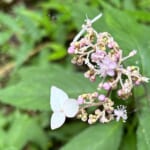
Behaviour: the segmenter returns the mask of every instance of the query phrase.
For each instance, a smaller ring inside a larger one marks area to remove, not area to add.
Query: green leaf
[[[90,127],[84,131],[82,132],[74,138],[67,144],[61,149],[64,150],[71,150],[69,149],[76,150],[80,150],[78,149],[87,150],[110,150],[108,149],[117,150],[118,148],[120,143],[122,132],[122,124],[112,122],[114,123],[104,124],[98,124],[94,126]]]
[[[143,1],[139,1],[139,6],[144,9],[144,8],[148,10],[150,7],[150,1],[148,0],[141,0]]]
[[[33,45],[34,44],[30,42],[26,43],[25,42],[23,43],[22,44],[19,48],[19,52],[17,53],[15,57],[16,61],[16,66],[14,67],[18,69],[18,67],[20,67],[26,60],[31,52]]]
[[[65,48],[63,46],[56,43],[52,43],[50,44],[49,45],[49,46],[52,51],[52,53],[50,54],[48,58],[50,58],[48,59],[52,61],[57,60],[63,58],[66,56],[67,52]]]
[[[18,16],[18,25],[20,22],[20,28],[24,29],[23,30],[24,36],[29,36],[27,40],[35,41],[39,41],[41,39],[42,35],[41,29],[39,28],[38,27],[37,21],[36,23],[30,16],[25,16],[27,15],[22,12],[26,9],[23,7],[16,7],[14,10],[15,12]]]
[[[147,11],[136,10],[134,11],[127,11],[127,13],[133,16],[138,20],[145,22],[150,22],[150,13]]]
[[[124,2],[123,0],[123,5],[125,9],[130,10],[135,10],[135,6],[134,1],[129,0],[125,0]]]
[[[98,15],[98,14],[102,12],[100,11],[96,8],[92,7],[88,5],[84,5],[86,4],[83,2],[79,2],[81,3],[77,3],[73,5],[70,5],[70,10],[72,17],[73,18],[75,22],[74,22],[77,28],[80,30],[82,26],[85,22],[83,21],[86,19],[86,15],[88,18],[92,18],[91,19]]]
[[[136,150],[137,149],[136,146],[136,135],[135,137],[134,132],[131,134],[126,135],[123,139],[124,139],[124,140],[120,147],[121,150],[130,150],[128,149],[132,150]]]
[[[5,13],[0,12],[0,17],[1,27],[9,28],[10,29],[14,32],[17,33],[17,32],[21,32],[21,30],[22,29],[18,28],[17,20],[13,18],[11,17],[13,16],[8,15]]]
[[[25,69],[20,70],[20,83],[18,80],[18,83],[14,85],[8,86],[7,88],[3,89],[0,90],[0,96],[1,102],[25,109],[38,110],[48,110],[49,112],[49,105],[50,87],[53,85],[57,86],[65,91],[72,97],[72,96],[76,98],[79,94],[86,92],[92,92],[96,89],[96,84],[92,83],[88,80],[84,78],[83,74],[79,74],[68,70],[67,72],[67,69],[52,65],[52,66],[29,67]]]
[[[120,8],[121,6],[121,1],[119,0],[113,0],[112,2],[116,7]]]
[[[124,133],[121,144],[120,145],[120,149],[118,150],[130,150],[128,149],[133,150],[137,150],[137,145],[136,134],[135,130],[137,127],[137,117],[135,116],[128,116],[128,118],[129,118],[124,127],[124,131],[127,131],[125,132]]]
[[[148,99],[145,98],[141,100],[146,104],[141,107],[143,107],[142,110],[141,114],[139,114],[139,124],[137,132],[137,142],[138,140],[137,144],[138,150],[144,150],[148,149],[146,150],[150,149],[150,128],[149,130],[150,124],[149,126],[150,114],[149,116],[150,112],[150,106],[148,102],[147,104],[148,100]]]
[[[69,122],[68,124],[64,124],[66,125],[62,127],[57,130],[55,130],[51,132],[50,133],[50,137],[55,138],[58,140],[59,139],[61,141],[65,142],[69,140],[78,133],[82,131],[86,128],[89,127],[87,126],[89,125],[82,122],[77,121],[75,122]],[[73,130],[68,130],[70,128]]]
[[[1,127],[0,129],[0,140],[1,138],[0,143],[0,149],[3,149],[4,147],[4,145],[6,133]]]
[[[150,88],[149,84],[146,88],[146,86],[143,86],[143,90],[142,88],[139,88],[135,89],[135,94],[139,96],[137,97],[136,96],[137,103],[137,107],[140,107],[140,112],[138,112],[139,125],[136,134],[137,132],[137,146],[138,150],[145,149],[150,149],[150,133],[149,126],[150,114],[149,116],[150,112],[150,90],[149,86]],[[140,91],[142,93],[139,95]]]
[[[5,148],[7,147],[3,148],[3,150],[19,150],[15,147],[11,146],[9,147]]]
[[[16,113],[13,120],[10,128],[7,133],[7,137],[11,137],[12,138],[8,138],[5,142],[6,146],[4,147],[16,147],[17,149],[21,149],[30,141],[31,141],[39,146],[43,149],[45,150],[46,149],[48,140],[43,130],[42,129],[35,120],[36,119],[31,118],[26,115],[20,114],[19,112],[17,113]]]
[[[0,45],[4,44],[9,40],[12,35],[12,33],[8,31],[6,32],[1,32],[0,35]]]

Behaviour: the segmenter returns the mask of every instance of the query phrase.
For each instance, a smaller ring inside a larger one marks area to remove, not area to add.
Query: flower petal
[[[114,76],[115,74],[114,70],[107,70],[107,74],[110,76]]]
[[[62,108],[63,103],[64,105],[65,100],[69,99],[68,98],[68,95],[62,90],[54,86],[51,87],[50,101],[51,109],[54,111],[60,111]]]
[[[66,117],[65,119],[65,114],[62,112],[54,112],[51,117],[51,128],[52,130],[56,129],[60,127],[64,124]]]
[[[72,118],[76,115],[79,109],[79,106],[77,101],[73,99],[69,99],[65,101],[63,108],[64,112],[67,117]]]
[[[109,65],[110,70],[111,69],[115,69],[117,66],[116,62],[114,62],[112,61]]]

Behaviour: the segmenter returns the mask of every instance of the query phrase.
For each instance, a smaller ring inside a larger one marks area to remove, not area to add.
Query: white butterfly
[[[62,90],[54,86],[52,86],[51,89],[50,102],[51,108],[53,111],[53,113],[51,117],[51,129],[53,130],[62,126],[64,123],[66,119],[66,117],[71,118],[75,117],[75,116],[77,113],[79,109],[79,106],[76,100],[74,99],[70,99],[66,93]]]

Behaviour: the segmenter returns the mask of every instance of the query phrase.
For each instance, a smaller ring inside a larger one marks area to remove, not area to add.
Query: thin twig
[[[97,102],[99,103],[94,103],[86,105],[80,108],[83,109],[84,109],[95,106],[99,106],[103,104],[103,102]]]
[[[83,29],[82,27],[82,30],[77,34],[73,40],[73,42],[76,42],[83,34],[86,30],[87,23]],[[92,24],[97,21],[97,20],[101,18],[102,14],[101,12],[100,14],[95,17],[95,18],[91,20],[91,24]]]

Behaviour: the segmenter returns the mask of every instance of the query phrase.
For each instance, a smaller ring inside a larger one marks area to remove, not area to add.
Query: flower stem
[[[86,26],[87,26],[87,24],[85,26],[84,28],[82,28],[82,30],[76,35],[75,38],[73,39],[73,42],[76,42],[82,35],[86,31]],[[99,15],[96,16],[96,17],[91,20],[91,24],[98,20],[98,19],[101,18],[102,14],[101,12]],[[87,21],[87,20],[86,20]],[[87,23],[87,22],[86,22]]]

